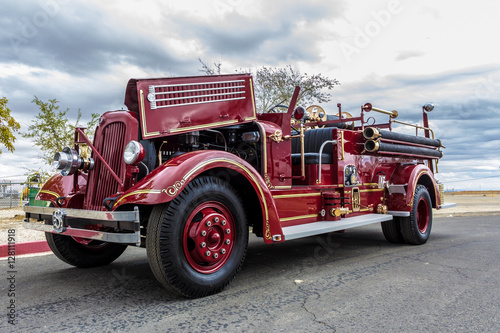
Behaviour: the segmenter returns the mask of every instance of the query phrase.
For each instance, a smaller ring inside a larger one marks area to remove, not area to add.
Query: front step
[[[283,234],[285,240],[290,240],[321,234],[338,231],[365,225],[392,220],[393,216],[392,215],[376,214],[369,214],[360,216],[344,218],[339,221],[326,221],[316,222],[282,228]]]

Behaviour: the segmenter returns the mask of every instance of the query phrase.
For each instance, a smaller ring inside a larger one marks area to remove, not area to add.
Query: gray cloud
[[[431,126],[434,130],[437,138],[442,140],[445,147],[440,170],[446,174],[455,174],[453,178],[481,178],[499,175],[500,143],[500,103],[497,92],[500,87],[493,82],[482,94],[477,94],[478,84],[469,82],[483,82],[477,78],[487,78],[493,73],[498,73],[500,69],[496,66],[484,66],[467,68],[430,75],[403,75],[391,76],[382,78],[372,75],[362,78],[358,83],[351,83],[343,88],[348,90],[348,95],[343,97],[351,103],[358,100],[358,104],[350,105],[356,107],[355,114],[359,113],[359,106],[365,102],[369,102],[378,107],[390,110],[396,108],[399,112],[398,120],[406,122],[422,124],[422,105],[427,102],[434,101],[436,107],[429,115]],[[382,117],[370,112],[367,117],[374,116],[381,122],[387,122],[387,116]],[[414,132],[403,127],[397,128],[397,131]],[[487,170],[485,166],[497,167],[493,170]],[[344,107],[350,113],[349,106],[346,102]],[[459,87],[464,93],[456,92]],[[455,188],[463,185],[454,183]],[[489,82],[494,80],[485,80]]]
[[[207,21],[193,21],[192,17],[187,14],[183,16],[179,14],[176,18],[176,24],[180,26],[190,26],[187,36],[199,39],[202,44],[208,48],[207,53],[217,55],[221,54],[228,57],[236,57],[240,56],[251,57],[256,61],[264,61],[268,64],[273,64],[284,61],[315,61],[319,60],[317,53],[315,42],[321,39],[322,33],[314,30],[309,34],[299,33],[296,24],[310,25],[325,19],[331,20],[339,17],[344,9],[343,2],[339,1],[332,2],[310,1],[306,5],[299,1],[277,1],[265,3],[266,15],[258,18],[244,16],[235,11],[228,12],[223,18],[218,20],[217,24]]]
[[[413,50],[414,51],[409,50],[411,51],[402,51],[397,54],[395,58],[396,61],[401,61],[406,60],[411,58],[420,57],[426,54],[424,53],[426,52]]]
[[[69,117],[76,117],[77,110],[81,108],[84,118],[90,117],[90,113],[95,112],[101,113],[110,109],[120,108],[123,104],[126,81],[124,81],[122,86],[105,86],[97,82],[87,82],[86,86],[80,85],[75,77],[75,82],[68,87],[63,88],[48,84],[44,85],[39,83],[26,81],[25,78],[17,76],[11,76],[4,78],[0,76],[0,94],[9,98],[9,107],[17,117],[27,118],[33,116],[39,112],[35,104],[31,103],[35,95],[39,98],[46,101],[54,98],[58,100],[61,109],[70,108]]]
[[[0,61],[10,63],[22,63],[30,66],[56,70],[76,75],[87,75],[91,73],[105,72],[109,66],[124,63],[134,64],[143,68],[153,68],[174,69],[178,72],[183,72],[182,68],[193,62],[180,59],[167,50],[162,44],[150,36],[144,35],[132,30],[133,26],[118,23],[112,20],[105,13],[85,4],[77,3],[69,3],[62,6],[57,13],[51,16],[35,1],[30,1],[28,5],[22,6],[10,2],[6,11],[10,13],[9,18],[3,18],[0,22],[0,30],[4,32],[0,40],[3,45],[9,45],[7,52],[0,53]],[[37,21],[37,13],[45,14],[47,21]]]
[[[216,19],[195,17],[190,11],[170,12],[167,4],[157,4],[161,10],[161,19],[154,23],[128,13],[135,20],[119,21],[115,13],[78,1],[61,0],[64,4],[57,8],[41,7],[41,3],[53,3],[60,0],[24,0],[22,4],[12,1],[4,1],[0,18],[0,66],[14,67],[20,65],[31,68],[29,74],[11,75],[0,73],[0,95],[7,96],[15,117],[23,120],[23,126],[29,125],[29,119],[39,112],[31,101],[35,95],[42,99],[57,98],[62,109],[71,108],[69,116],[74,117],[79,107],[83,110],[85,122],[91,112],[101,112],[122,107],[126,82],[131,77],[140,69],[139,76],[184,75],[196,75],[200,66],[196,59],[221,59],[224,67],[226,61],[244,68],[261,64],[272,66],[305,62],[313,66],[319,61],[323,43],[335,41],[335,32],[318,29],[317,23],[335,20],[345,14],[346,1],[289,1],[255,2],[265,10],[260,17],[249,17],[239,14],[237,10],[229,10]],[[488,75],[500,72],[498,64],[487,66],[465,67],[435,74],[378,76],[371,73],[356,82],[340,82],[344,85],[333,92],[337,95],[342,94],[344,110],[357,115],[361,104],[370,102],[379,107],[398,110],[402,121],[422,123],[421,105],[427,102],[435,102],[436,108],[429,116],[437,137],[442,139],[446,148],[441,170],[466,177],[470,172],[487,176],[493,172],[483,169],[473,169],[480,164],[494,164],[500,157],[500,98],[498,81]],[[425,68],[423,51],[401,50],[394,58],[401,66],[407,58]],[[15,156],[27,165],[39,152],[20,140]],[[181,56],[179,50],[169,48],[173,39],[176,45],[193,42],[189,49],[200,49],[187,56]],[[4,152],[1,164],[11,163],[15,158]],[[333,101],[326,111],[334,114],[337,110]],[[240,1],[231,1],[230,5],[238,5]],[[123,6],[122,2],[115,2],[115,6]]]
[[[3,7],[4,12],[10,14],[0,16],[0,45],[4,45],[4,52],[0,52],[0,63],[15,65],[22,64],[30,67],[43,69],[43,71],[31,71],[28,77],[6,76],[0,77],[0,92],[9,97],[11,108],[18,114],[35,114],[39,111],[30,103],[34,95],[42,99],[57,98],[62,108],[71,108],[70,116],[80,107],[87,114],[121,106],[127,77],[125,72],[123,85],[109,85],[98,78],[111,74],[111,67],[117,65],[124,67],[134,65],[155,77],[160,74],[179,75],[192,74],[199,66],[195,55],[188,59],[181,59],[165,47],[162,38],[168,36],[180,40],[196,39],[207,48],[206,55],[222,55],[226,58],[237,59],[242,55],[269,64],[282,61],[317,60],[313,39],[309,35],[298,32],[293,27],[302,19],[308,24],[327,18],[336,17],[335,11],[342,7],[340,2],[326,4],[320,1],[310,1],[306,7],[299,1],[265,4],[269,14],[260,18],[246,18],[235,11],[229,12],[217,25],[210,21],[195,21],[190,13],[170,14],[166,9],[161,22],[161,28],[149,35],[129,24],[119,24],[100,9],[83,3],[62,1],[60,7],[40,6],[45,3],[57,4],[56,0],[45,1],[27,0],[20,6],[14,2],[7,2]],[[50,71],[64,73],[74,78],[72,84],[62,87],[56,82],[51,81]],[[97,80],[90,88],[84,79],[93,77]]]

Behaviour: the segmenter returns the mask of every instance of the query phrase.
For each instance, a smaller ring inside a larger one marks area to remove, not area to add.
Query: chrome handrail
[[[319,153],[319,166],[318,179],[316,182],[317,184],[321,183],[321,179],[322,169],[321,171],[322,165],[322,153],[324,148],[326,144],[330,143],[335,144],[337,144],[337,140],[326,140],[328,141],[324,141],[320,148]]]

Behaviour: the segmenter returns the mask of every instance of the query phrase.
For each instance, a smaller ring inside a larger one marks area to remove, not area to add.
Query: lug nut
[[[205,242],[201,242],[203,243],[200,243],[201,248],[205,248],[206,247],[206,243]]]
[[[220,253],[221,251],[221,254],[225,254],[226,252],[226,250],[225,249],[221,249]]]
[[[224,220],[222,220],[221,224],[224,225],[226,225],[226,221]]]
[[[210,227],[212,225],[211,221],[207,221],[206,224],[207,227]]]
[[[230,234],[230,229],[229,228],[225,230],[226,234]]]
[[[230,240],[228,239],[226,239],[225,244],[228,245],[230,244]]]
[[[211,252],[210,251],[206,251],[205,254],[208,258],[211,254]]]
[[[214,253],[213,256],[214,259],[217,259],[218,258],[218,254],[216,253]]]
[[[219,222],[219,218],[217,217],[215,217],[214,220],[215,223]]]
[[[207,232],[203,230],[201,233],[201,236],[204,236],[202,237],[206,236]]]

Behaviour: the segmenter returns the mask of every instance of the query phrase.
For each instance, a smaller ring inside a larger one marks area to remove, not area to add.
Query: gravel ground
[[[16,229],[16,243],[26,242],[30,241],[34,241],[45,240],[45,233],[37,231],[25,229],[22,225],[22,221],[24,217],[24,212],[19,209],[5,209],[0,211],[0,244],[7,244],[7,235],[9,229]]]
[[[478,216],[483,215],[500,215],[500,195],[491,194],[487,195],[460,195],[445,195],[445,202],[448,203],[454,202],[458,205],[456,207],[439,211],[434,210],[434,217]],[[31,241],[45,240],[45,236],[43,232],[30,230],[23,228],[22,223],[24,216],[24,212],[19,209],[5,209],[0,211],[0,244],[7,244],[7,233],[8,229],[16,229],[16,243]]]

